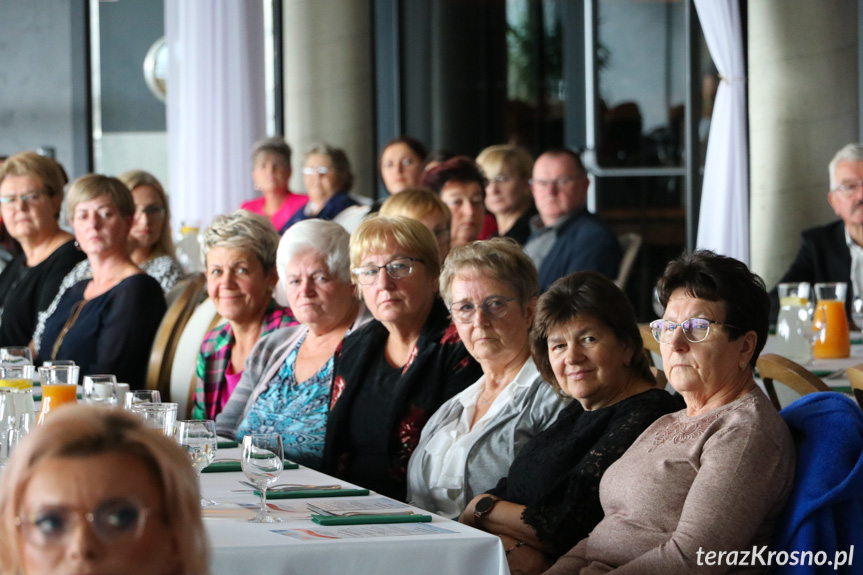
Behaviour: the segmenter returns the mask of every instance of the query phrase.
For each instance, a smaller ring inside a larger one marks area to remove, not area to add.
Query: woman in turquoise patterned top
[[[275,331],[259,341],[251,353],[241,380],[222,412],[216,418],[218,434],[240,438],[251,433],[278,433],[282,435],[286,457],[310,467],[319,467],[325,438],[333,371],[333,355],[345,335],[370,317],[358,300],[355,287],[350,283],[349,260],[349,235],[341,226],[332,222],[313,219],[297,223],[284,234],[278,248],[277,269],[293,312],[300,324]]]

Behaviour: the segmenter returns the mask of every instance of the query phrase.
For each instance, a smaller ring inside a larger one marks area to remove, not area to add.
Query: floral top
[[[319,371],[302,383],[296,381],[295,366],[299,348],[305,339],[305,335],[289,354],[277,374],[270,383],[268,389],[262,393],[241,422],[237,431],[237,440],[241,440],[245,435],[255,433],[278,433],[282,435],[285,457],[291,460],[313,468],[319,467],[322,459],[328,411],[328,405],[333,369],[333,357],[329,358]]]

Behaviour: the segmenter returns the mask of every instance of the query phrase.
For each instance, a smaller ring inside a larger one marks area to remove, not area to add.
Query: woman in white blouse
[[[552,422],[566,403],[541,377],[530,356],[529,333],[535,310],[538,289],[537,270],[515,241],[505,238],[496,238],[482,242],[475,242],[453,250],[447,258],[440,277],[441,293],[449,308],[460,337],[469,352],[482,366],[483,376],[474,384],[445,403],[426,424],[408,467],[408,502],[446,517],[457,517],[474,496],[491,488],[506,474],[513,459],[523,446]]]

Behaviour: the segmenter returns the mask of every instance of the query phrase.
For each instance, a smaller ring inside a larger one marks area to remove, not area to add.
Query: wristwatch
[[[490,513],[494,507],[498,500],[491,496],[485,496],[478,501],[475,506],[474,511],[474,515],[476,519],[480,519]]]

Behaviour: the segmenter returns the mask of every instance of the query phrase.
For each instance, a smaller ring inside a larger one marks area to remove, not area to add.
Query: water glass
[[[31,349],[29,347],[23,346],[9,346],[0,348],[0,363],[16,365],[33,365]]]
[[[177,421],[174,436],[176,441],[187,453],[198,477],[199,487],[201,471],[212,463],[215,458],[217,450],[217,438],[214,420],[182,420]],[[202,497],[201,506],[217,505],[219,503]]]
[[[266,489],[276,483],[283,469],[283,448],[281,435],[277,433],[269,434],[251,434],[243,437],[241,467],[247,479],[257,487],[261,494],[261,508],[258,514],[246,522],[259,523],[266,523],[281,522],[282,519],[269,513],[266,504]]]
[[[103,406],[117,406],[117,383],[115,375],[103,374],[87,375],[83,377],[83,398],[85,403]]]
[[[33,384],[34,368],[31,364],[10,363],[0,364],[0,388],[6,388],[14,390],[20,390],[31,389]]]
[[[16,409],[15,392],[9,389],[0,389],[0,469],[4,468],[10,454],[10,449],[13,443],[14,433],[17,427],[18,421],[17,413]]]
[[[124,408],[127,410],[131,410],[132,406],[139,403],[161,403],[161,396],[159,390],[132,390],[127,392],[125,396]]]
[[[174,437],[174,432],[175,424],[177,420],[178,403],[140,403],[132,405],[131,412],[135,413],[141,417],[145,426],[159,431],[168,437]]]

